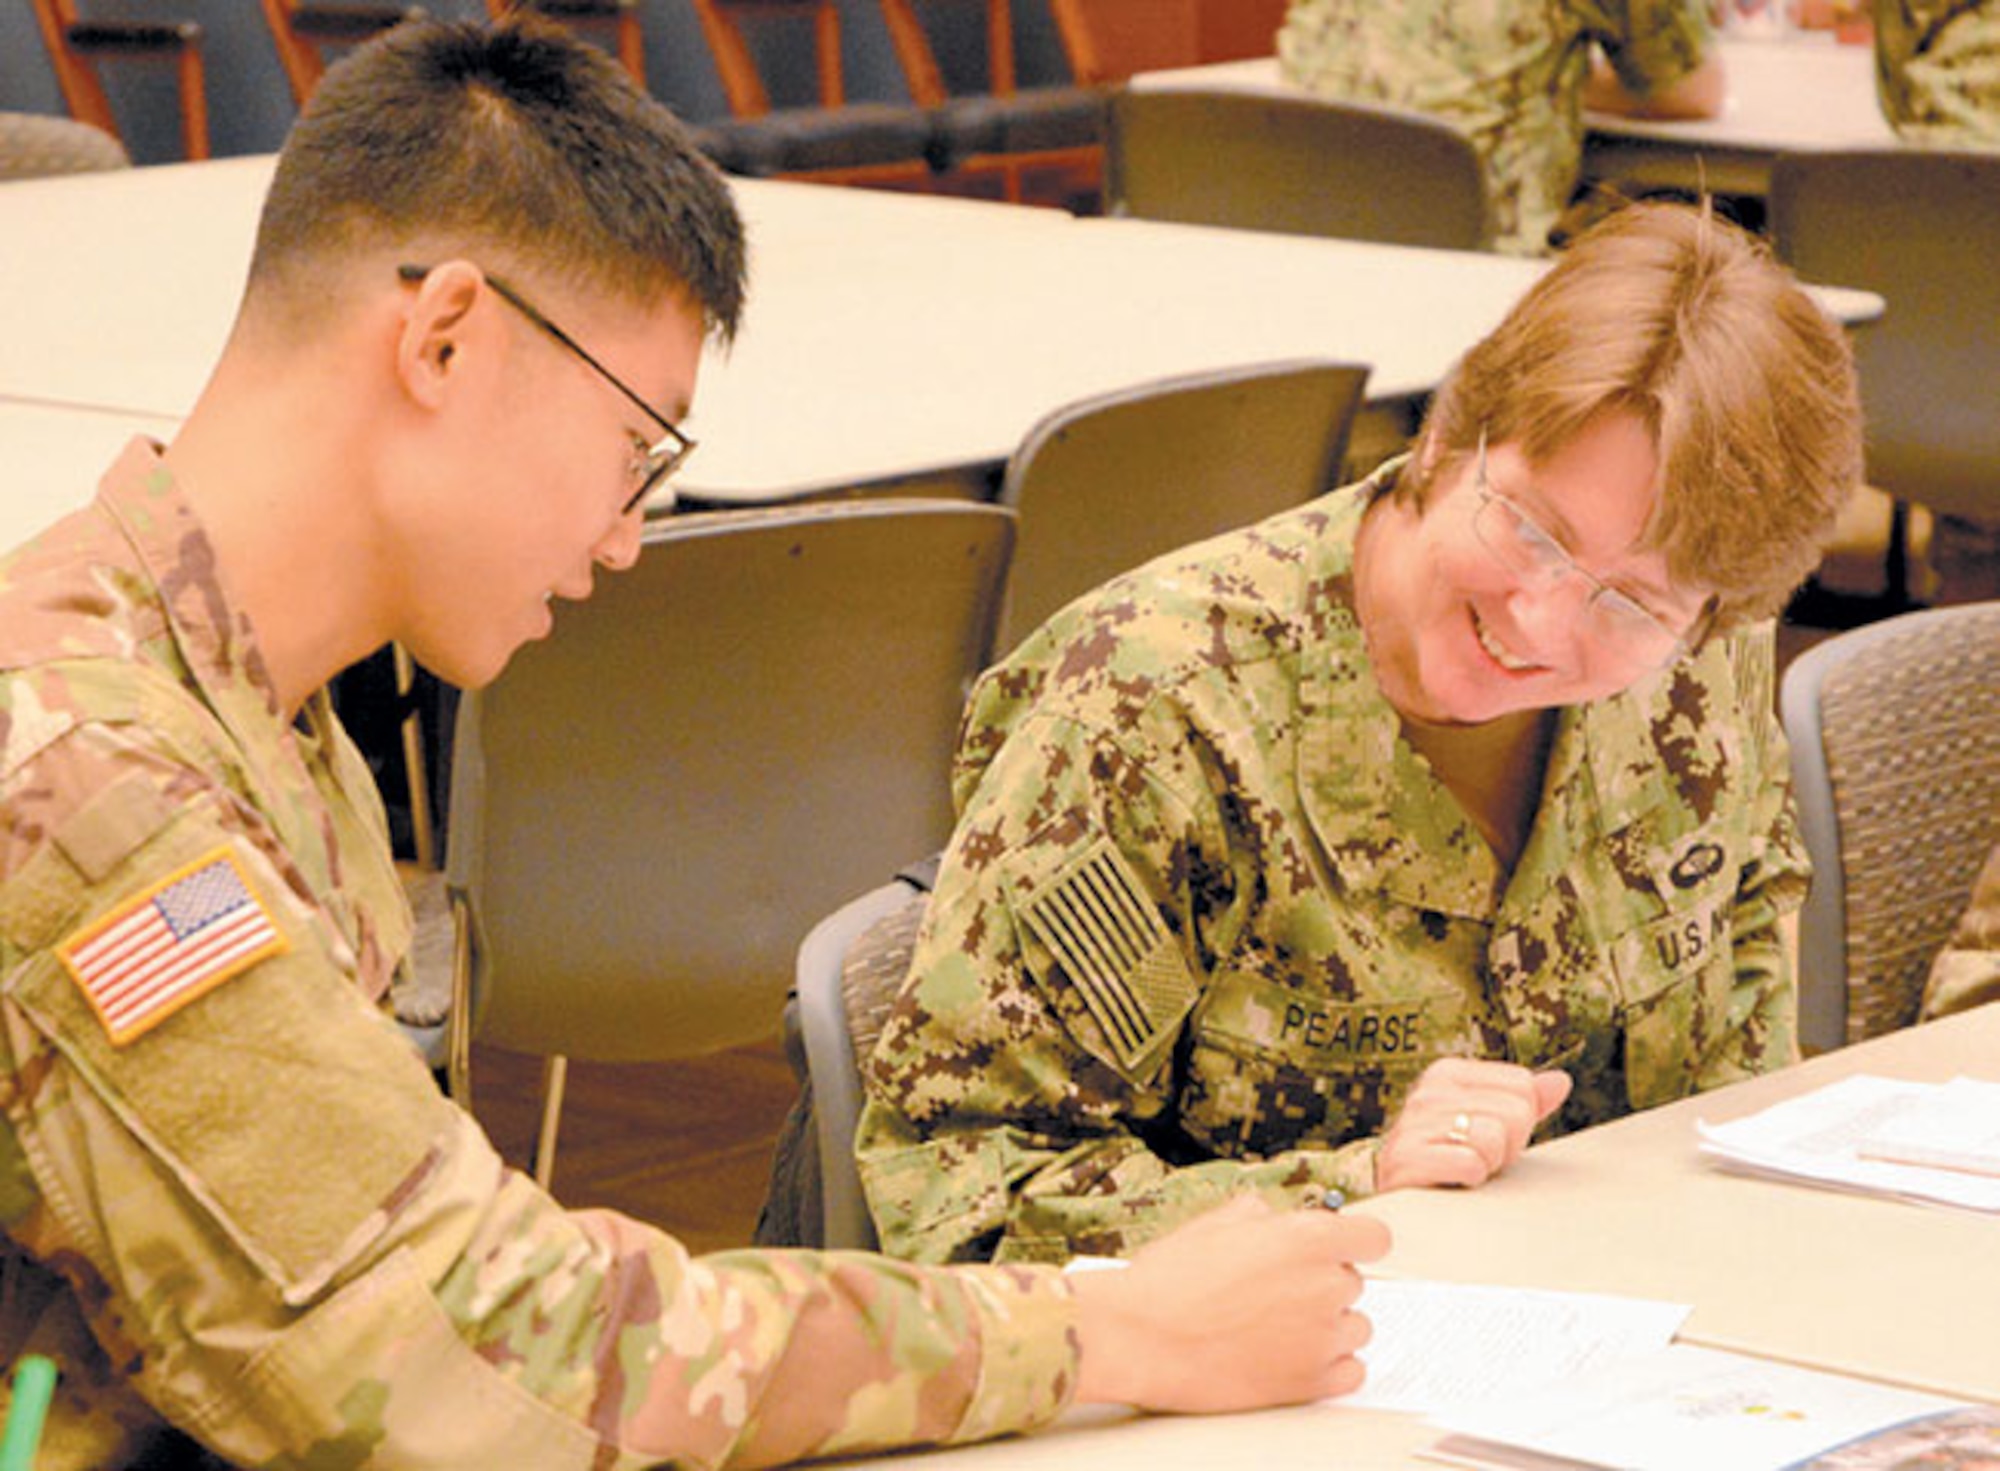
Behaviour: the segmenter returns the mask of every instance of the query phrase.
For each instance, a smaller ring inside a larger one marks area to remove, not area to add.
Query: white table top
[[[90,501],[101,477],[130,439],[139,434],[163,440],[172,436],[178,421],[169,417],[129,414],[60,405],[0,400],[0,463],[4,464],[6,491],[0,495],[0,551],[26,540],[62,515]]]
[[[1639,157],[1647,160],[1644,182],[1693,185],[1705,180],[1709,188],[1762,187],[1755,177],[1698,175],[1691,160],[1698,152],[1723,169],[1761,166],[1767,177],[1769,156],[1782,151],[1892,145],[1898,140],[1880,113],[1875,91],[1872,47],[1836,43],[1828,32],[1796,33],[1771,40],[1725,35],[1717,40],[1729,83],[1721,115],[1712,119],[1678,122],[1650,121],[1594,112],[1585,115],[1591,140],[1585,171],[1593,177],[1630,176]],[[1275,56],[1141,74],[1131,84],[1139,88],[1218,87],[1296,96],[1304,91],[1281,78]]]
[[[1516,261],[1124,221],[1077,221],[1062,213],[979,202],[760,181],[737,181],[753,249],[750,306],[733,351],[709,354],[688,429],[704,443],[682,482],[691,495],[748,502],[1002,462],[1041,415],[1078,397],[1147,379],[1256,360],[1323,355],[1374,364],[1371,397],[1390,400],[1430,389],[1457,354],[1492,326],[1541,268]],[[240,293],[268,158],[9,185],[0,195],[0,394],[180,416],[193,404],[223,343]]]
[[[992,474],[1040,418],[1076,398],[1142,381],[1255,361],[1321,356],[1372,365],[1369,401],[1390,406],[1433,388],[1458,355],[1494,325],[1546,265],[1501,257],[1126,220],[1087,220],[1017,206],[769,181],[736,181],[751,240],[751,296],[734,349],[708,354],[687,428],[703,444],[679,482],[691,499],[747,504],[941,474],[964,480]],[[195,402],[233,320],[271,159],[259,157],[0,186],[0,396],[178,418]],[[1833,293],[1828,304],[1852,321],[1880,310],[1875,297]]]
[[[1694,1305],[1680,1339],[2000,1404],[2000,1336],[1992,1332],[1991,1306],[2000,1296],[2000,1219],[1728,1174],[1696,1156],[1693,1121],[1736,1117],[1858,1071],[1937,1081],[1961,1073],[2000,1078],[2000,1004],[1837,1052],[1801,1066],[1534,1148],[1505,1175],[1477,1191],[1402,1191],[1350,1207],[1388,1221],[1396,1241],[1384,1268],[1402,1275],[1656,1297]],[[1250,1466],[1278,1471],[1425,1466],[1416,1453],[1438,1434],[1416,1415],[1357,1410],[1332,1403],[1243,1415],[1137,1418],[1100,1410],[1079,1412],[1042,1434],[953,1451],[889,1457],[859,1464],[936,1471],[1007,1471],[1085,1466],[1101,1471]]]

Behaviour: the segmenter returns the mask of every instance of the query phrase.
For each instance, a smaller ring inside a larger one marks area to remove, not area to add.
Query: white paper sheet
[[[1530,1457],[1480,1456],[1478,1443],[1521,1448],[1588,1466],[1616,1467],[1631,1471],[1782,1471],[1859,1437],[1926,1415],[1952,1409],[1958,1401],[1736,1354],[1678,1344],[1527,1396],[1517,1396],[1432,1417],[1453,1432],[1434,1451],[1435,1458],[1463,1465],[1536,1464]]]
[[[1497,1394],[1508,1394],[1628,1357],[1650,1353],[1669,1343],[1691,1310],[1687,1305],[1603,1295],[1423,1281],[1370,1278],[1358,1305],[1374,1326],[1373,1338],[1361,1355],[1369,1373],[1361,1390],[1340,1403],[1429,1414]]]
[[[1940,1085],[1856,1074],[1748,1117],[1720,1125],[1698,1122],[1702,1152],[1731,1167],[1876,1194],[1945,1203],[1986,1212],[2000,1212],[2000,1180],[1963,1172],[1865,1158],[1860,1151],[1863,1141],[1925,1102]]]

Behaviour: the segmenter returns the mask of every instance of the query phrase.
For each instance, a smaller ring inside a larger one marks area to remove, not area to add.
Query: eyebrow
[[[1531,479],[1524,492],[1493,487],[1501,493],[1519,500],[1552,535],[1556,536],[1564,551],[1576,560],[1575,548],[1579,539],[1572,524],[1540,492]],[[1655,601],[1670,603],[1686,595],[1672,583],[1662,583],[1626,572],[1608,576],[1587,568],[1602,583],[1628,595],[1644,599],[1650,611]],[[1491,484],[1492,473],[1489,465],[1488,476]]]

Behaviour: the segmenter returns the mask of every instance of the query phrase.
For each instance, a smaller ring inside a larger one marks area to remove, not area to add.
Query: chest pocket
[[[1733,889],[1720,881],[1707,883],[1662,916],[1621,936],[1612,947],[1624,1041],[1624,1069],[1629,1103],[1639,1110],[1688,1095],[1693,1090],[1705,1056],[1728,1036],[1730,999],[1734,980],[1734,956],[1731,932]]]
[[[1339,1002],[1312,996],[1293,986],[1240,971],[1220,974],[1207,991],[1192,1021],[1193,1042],[1181,1104],[1183,1128],[1220,1157],[1261,1157],[1304,1146],[1332,1144],[1378,1132],[1422,1068],[1457,1041],[1462,1024],[1455,1005],[1438,996]]]

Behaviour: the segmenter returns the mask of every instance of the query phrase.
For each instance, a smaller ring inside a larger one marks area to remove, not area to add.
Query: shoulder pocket
[[[7,996],[126,1130],[294,1304],[310,1299],[388,1227],[395,1206],[431,1167],[452,1111],[414,1053],[360,997],[344,967],[326,948],[321,928],[254,846],[231,833],[207,804],[198,804],[139,848],[99,885],[70,870],[68,911],[74,925],[50,948],[36,950],[4,981]],[[58,953],[160,882],[219,850],[227,853],[281,943],[123,1043]]]
[[[1033,974],[1080,1044],[1131,1080],[1142,1080],[1156,1072],[1198,993],[1181,949],[1125,858],[1107,838],[1099,837],[1040,882],[1018,882],[1019,875],[1009,874],[1010,904],[1023,933],[1023,950]]]

